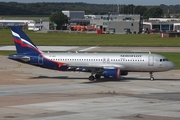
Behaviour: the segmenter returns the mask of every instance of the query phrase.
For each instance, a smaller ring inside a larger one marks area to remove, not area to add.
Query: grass
[[[155,54],[160,54],[166,57],[176,65],[175,68],[176,69],[180,69],[180,53],[178,52],[172,52],[174,53],[170,52],[159,52]],[[13,51],[0,51],[0,55],[3,55],[8,56],[10,54],[14,54],[17,52]]]
[[[180,53],[178,52],[161,52],[156,54],[160,54],[166,57],[175,64],[175,69],[180,69]]]
[[[7,56],[11,54],[16,54],[16,51],[0,51],[0,55],[1,55]]]
[[[101,34],[103,35],[96,34],[76,33],[66,33],[62,32],[56,33],[58,32],[46,33],[38,33],[30,31],[25,30],[25,32],[33,42],[37,45],[44,45],[49,46],[53,45],[58,46],[62,45],[73,46],[94,46],[98,45],[103,46],[146,46],[165,47],[167,46],[172,47],[172,46],[176,47],[180,47],[180,38],[160,38],[160,35],[158,34]],[[11,34],[10,29],[0,29],[0,45],[13,45],[12,35]]]

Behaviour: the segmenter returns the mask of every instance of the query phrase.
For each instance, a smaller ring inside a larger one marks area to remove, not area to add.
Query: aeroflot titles
[[[142,57],[142,55],[120,55],[120,57]],[[53,55],[54,56],[48,56],[51,57],[57,57]]]
[[[142,57],[142,55],[120,55],[120,57]]]

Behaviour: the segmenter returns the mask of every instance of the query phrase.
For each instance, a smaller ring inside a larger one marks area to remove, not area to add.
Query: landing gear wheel
[[[154,80],[153,73],[154,72],[150,72],[150,80],[153,81]]]
[[[100,79],[102,77],[100,75],[96,74],[95,77],[96,79]]]
[[[154,77],[151,77],[150,80],[153,81],[154,79]]]
[[[94,76],[89,76],[89,81],[94,82],[96,81]]]

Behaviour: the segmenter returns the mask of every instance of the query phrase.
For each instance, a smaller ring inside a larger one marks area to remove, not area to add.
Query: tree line
[[[90,14],[101,15],[118,12],[122,14],[139,14],[143,16],[145,17],[143,18],[156,17],[163,17],[164,14],[180,14],[180,5],[169,5],[171,6],[163,5],[164,4],[157,6],[136,6],[132,4],[128,5],[105,4],[91,4],[79,2],[74,3],[58,2],[45,2],[31,3],[27,3],[7,2],[0,2],[0,14],[1,16],[6,15],[44,15],[49,16],[54,13],[58,11],[68,10],[71,11],[85,11],[86,14]]]

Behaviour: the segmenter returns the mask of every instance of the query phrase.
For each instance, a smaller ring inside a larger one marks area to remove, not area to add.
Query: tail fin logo
[[[35,45],[27,40],[23,39],[19,34],[13,31],[12,30],[13,39],[14,37],[14,42],[20,44],[22,48],[23,47],[32,49],[40,54],[42,53]]]

